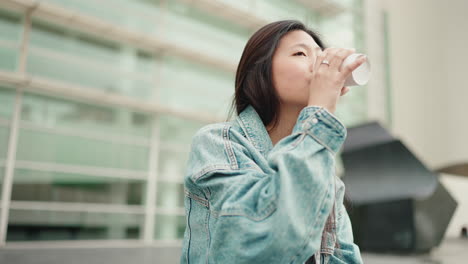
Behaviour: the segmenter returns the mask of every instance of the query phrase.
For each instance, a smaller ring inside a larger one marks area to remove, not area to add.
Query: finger
[[[326,50],[323,50],[319,52],[316,58],[314,67],[314,71],[318,71],[319,68],[326,55]]]
[[[340,59],[339,66],[338,68],[340,72],[344,69],[342,69],[343,64],[347,57],[348,57],[356,52],[357,51],[353,48],[351,49],[346,49],[346,53],[345,51],[343,55]]]
[[[335,56],[331,59],[331,63],[330,63],[332,68],[337,70],[338,71],[342,70],[340,69],[343,62],[348,56],[355,52],[355,50],[353,49],[339,49],[335,54]]]
[[[337,51],[337,49],[335,48],[327,48],[324,52],[324,53],[321,60],[317,62],[319,63],[317,70],[318,69],[324,69],[324,70],[329,68],[330,66],[330,61],[331,59]],[[322,62],[326,61],[329,63],[324,63]]]
[[[330,68],[332,68],[333,67],[334,59],[333,59],[336,55],[336,53],[340,50],[337,48],[328,48],[327,50],[326,48],[326,53],[327,53],[324,59],[325,60],[327,60],[330,64],[325,67]]]
[[[349,92],[350,90],[350,88],[348,87],[343,87],[341,91],[340,97],[341,96],[342,96]]]
[[[340,96],[344,95],[345,90],[346,92],[346,87],[342,87],[340,91]]]
[[[367,57],[364,55],[360,55],[355,61],[344,67],[343,68],[341,72],[346,77],[353,71],[361,65],[367,60]]]

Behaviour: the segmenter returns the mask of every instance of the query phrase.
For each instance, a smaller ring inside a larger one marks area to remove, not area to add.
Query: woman
[[[185,180],[187,225],[185,233],[181,263],[362,263],[358,247],[354,244],[349,217],[343,205],[344,185],[335,174],[335,155],[346,138],[346,127],[333,115],[339,97],[347,93],[344,81],[351,72],[365,61],[365,56],[345,68],[340,67],[343,60],[355,50],[333,48],[325,49],[323,43],[316,34],[297,21],[279,21],[264,26],[251,37],[245,47],[236,74],[234,103],[238,116],[234,121],[209,125],[199,130],[194,137]]]

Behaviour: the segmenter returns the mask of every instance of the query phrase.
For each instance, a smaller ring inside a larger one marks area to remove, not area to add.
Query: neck
[[[295,125],[299,114],[303,107],[293,106],[282,106],[278,114],[278,121],[275,127],[273,127],[273,122],[266,127],[273,145],[274,145],[282,139],[290,135]]]

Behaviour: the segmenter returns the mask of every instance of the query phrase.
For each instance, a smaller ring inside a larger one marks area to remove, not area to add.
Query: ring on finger
[[[322,64],[327,64],[325,65],[330,66],[330,62],[328,60],[324,59],[321,63]]]

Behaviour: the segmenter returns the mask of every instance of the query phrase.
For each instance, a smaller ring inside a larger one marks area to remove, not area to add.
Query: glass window
[[[158,189],[157,194],[157,207],[162,208],[184,208],[184,185],[185,184],[181,183],[159,182],[157,188]]]
[[[0,59],[0,70],[15,71],[17,67],[17,63],[19,54],[19,46],[21,34],[23,28],[19,16],[15,14],[0,9]]]
[[[162,148],[159,155],[158,176],[158,180],[169,182],[183,182],[183,179],[188,159],[189,152],[182,152],[174,151],[163,149]]]
[[[183,238],[186,224],[185,216],[167,215],[160,214],[156,214],[156,218],[155,239],[160,240],[168,240],[181,239]]]
[[[152,117],[148,114],[130,111],[124,108],[101,106],[80,103],[61,99],[29,94],[25,94],[23,98],[22,112],[21,116],[23,121],[45,127],[52,127],[68,129],[108,136],[111,135],[134,136],[143,139],[147,139],[151,132],[151,127]]]
[[[148,166],[148,147],[144,146],[134,146],[126,144],[122,144],[78,136],[70,136],[59,133],[55,133],[52,131],[40,131],[28,129],[20,129],[17,153],[17,160],[44,162],[58,164],[63,164],[89,166],[112,168],[135,170],[147,170]]]
[[[125,109],[90,105],[36,95],[24,94],[22,113],[17,150],[17,159],[20,160],[58,164],[76,165],[145,171],[148,167],[149,140],[151,117],[146,114],[132,112]]]
[[[5,169],[3,162],[0,161],[0,200],[1,202],[2,198],[3,185],[3,181],[4,177]]]
[[[167,143],[174,143],[182,147],[188,151],[192,140],[193,135],[202,127],[207,124],[196,121],[184,119],[167,115],[160,115],[159,119],[160,127],[160,133],[161,141],[163,145]]]
[[[159,85],[159,103],[165,105],[183,110],[192,110],[209,112],[216,116],[223,117],[227,116],[227,107],[230,103],[234,92],[234,74],[229,74],[225,72],[194,63],[172,57],[164,57],[165,66],[161,69]]]
[[[13,108],[15,98],[15,94],[14,89],[6,88],[0,86],[0,119],[10,119],[11,115],[12,115],[14,107]]]
[[[14,89],[9,89],[0,87],[0,164],[3,164],[3,160],[5,160],[7,152],[10,129],[10,119],[13,112],[13,105],[15,97]]]
[[[159,0],[150,0],[158,5],[149,4],[142,1],[114,0],[101,0],[97,2],[94,0],[43,0],[78,12],[85,15],[95,17],[118,26],[122,26],[136,30],[145,32],[158,34],[160,29],[158,26],[158,18],[161,17],[161,12],[159,8]]]
[[[35,75],[82,86],[86,88],[121,94],[142,99],[151,100],[154,96],[154,76],[155,62],[149,54],[142,56],[142,52],[137,49],[122,44],[118,44],[61,28],[41,21],[34,21],[31,33],[31,43],[28,60],[27,71]]]
[[[0,40],[6,40],[10,41],[14,43],[19,43],[21,36],[23,28],[23,26],[21,22],[21,16],[15,13],[10,12],[6,10],[0,9],[0,32],[2,32],[2,34],[0,34]]]
[[[7,42],[0,42],[0,70],[13,71],[15,71],[17,67],[17,62],[19,54],[18,48],[13,43]]]
[[[113,66],[109,66],[110,69],[102,70],[103,66],[101,62],[99,66],[92,62],[84,62],[80,59],[72,58],[67,55],[63,56],[53,54],[32,48],[28,58],[27,70],[29,73],[54,80],[58,80],[67,83],[80,85],[84,88],[95,89],[106,92],[126,95],[143,99],[149,99],[153,97],[154,84],[151,78],[146,76],[135,77],[130,74],[126,75],[121,73],[120,70],[112,70]],[[48,67],[42,67],[47,63]]]
[[[89,203],[102,204],[141,205],[144,203],[143,198],[143,193],[145,192],[146,184],[145,180],[135,180],[115,178],[115,175],[99,176],[75,173],[46,171],[38,165],[35,170],[31,164],[29,169],[15,169],[14,180],[11,199],[14,201],[36,201],[59,202]],[[23,167],[23,163],[19,162],[16,166]]]
[[[14,209],[16,204],[12,203],[9,218],[9,222],[7,234],[7,241],[33,241],[56,240],[94,240],[117,239],[137,239],[140,235],[144,218],[139,214],[101,213],[103,212],[77,212],[50,210],[30,210]]]
[[[267,1],[261,0],[256,2],[258,10],[262,10],[263,11],[254,13],[267,21],[273,21],[283,19],[297,19],[305,23],[307,22],[308,15],[314,12],[296,1],[269,0]]]
[[[10,128],[4,121],[0,120],[0,164],[2,164],[4,160],[5,160],[7,156],[8,144]]]
[[[32,28],[30,35],[31,49],[38,48],[52,50],[67,54],[75,54],[82,57],[108,64],[117,63],[120,59],[114,55],[119,51],[119,45],[115,43],[105,40],[93,38],[70,30],[63,27],[40,20],[33,19]]]
[[[238,61],[248,36],[247,31],[240,30],[228,21],[217,18],[211,13],[205,12],[192,6],[188,6],[178,1],[170,1],[168,4],[168,10],[164,18],[170,26],[170,30],[166,30],[165,37],[171,42],[176,43],[180,46],[220,60],[233,64]],[[185,43],[191,43],[187,46]]]

